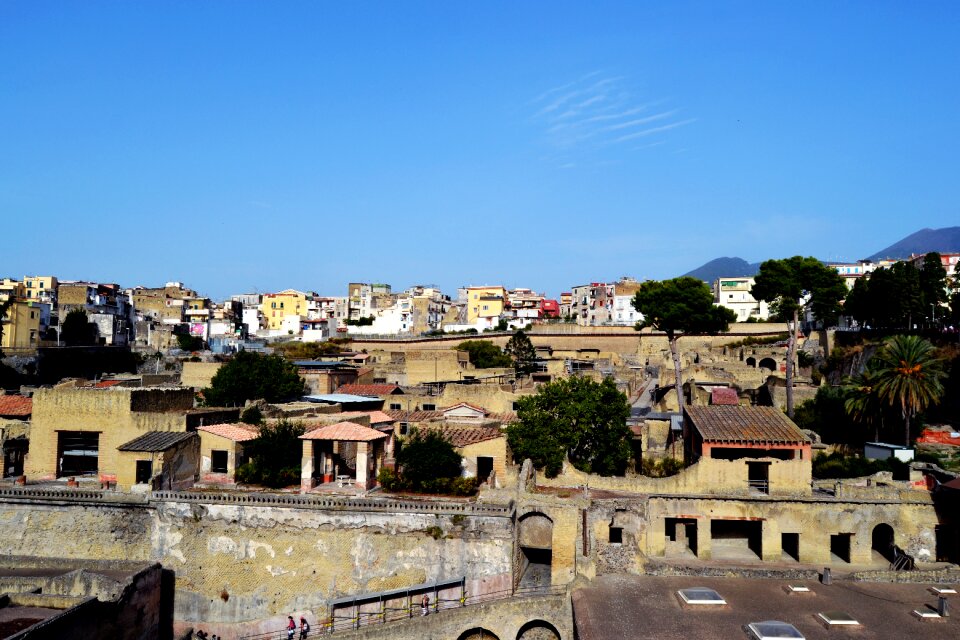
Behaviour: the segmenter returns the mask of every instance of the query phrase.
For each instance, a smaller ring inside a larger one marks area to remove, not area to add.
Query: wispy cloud
[[[625,78],[594,71],[576,80],[559,85],[543,92],[530,102],[533,121],[542,127],[547,141],[553,146],[566,152],[594,150],[668,132],[695,122],[696,118],[680,118],[682,108],[665,104],[667,99],[639,101],[630,89]],[[633,151],[656,145],[630,146]]]

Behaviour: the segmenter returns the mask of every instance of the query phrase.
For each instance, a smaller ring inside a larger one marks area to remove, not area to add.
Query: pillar
[[[301,480],[301,493],[306,493],[314,487],[313,480],[313,459],[314,440],[302,440]]]
[[[367,482],[368,458],[370,445],[366,442],[357,442],[356,472],[356,478],[355,487],[365,490],[367,489]]]
[[[782,544],[781,531],[777,522],[768,519],[762,521],[761,540],[761,560],[765,562],[776,562],[781,560],[782,554]]]
[[[712,547],[710,522],[709,518],[699,518],[696,520],[697,540],[697,557],[702,560],[708,560],[712,558]]]

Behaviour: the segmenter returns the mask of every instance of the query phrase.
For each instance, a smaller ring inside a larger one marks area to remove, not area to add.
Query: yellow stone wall
[[[181,384],[186,387],[190,387],[197,390],[209,387],[214,376],[224,363],[214,362],[183,362],[183,366],[181,374]]]
[[[506,480],[506,463],[507,453],[506,437],[502,437],[468,445],[459,449],[459,453],[465,458],[471,460],[475,468],[477,457],[493,457],[493,468],[499,485],[503,486]]]
[[[29,451],[25,461],[25,474],[31,478],[54,478],[57,472],[58,431],[87,431],[100,433],[98,470],[101,476],[119,475],[121,471],[117,447],[149,431],[184,431],[186,427],[185,411],[193,407],[193,392],[188,389],[134,388],[115,387],[104,389],[62,387],[53,389],[38,389],[33,398],[33,409]]]

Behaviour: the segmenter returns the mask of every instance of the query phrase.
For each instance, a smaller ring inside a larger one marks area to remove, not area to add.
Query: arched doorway
[[[746,365],[750,366],[751,367],[756,367],[756,358],[752,357],[747,357],[745,361]]]
[[[466,631],[459,636],[457,640],[499,640],[497,635],[484,628],[477,627]]]
[[[882,523],[875,526],[872,533],[872,550],[884,559],[889,562],[893,560],[893,549],[895,542],[894,529],[886,523]]]
[[[521,517],[518,524],[519,581],[518,586],[522,588],[532,588],[549,585],[551,578],[552,550],[552,538],[553,522],[548,516],[539,512],[530,512]]]
[[[777,368],[777,363],[774,359],[769,357],[765,357],[759,361],[758,366],[760,368],[767,369],[774,372]]]
[[[560,640],[561,636],[558,630],[549,622],[542,620],[533,620],[524,624],[518,632],[517,640]]]

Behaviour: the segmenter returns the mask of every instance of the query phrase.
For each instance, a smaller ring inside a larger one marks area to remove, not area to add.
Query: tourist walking
[[[310,627],[309,623],[307,621],[304,616],[300,616],[300,631],[299,640],[306,640]]]
[[[287,636],[288,640],[293,640],[295,634],[296,628],[296,624],[292,616],[288,616],[287,632]]]
[[[428,594],[423,594],[421,602],[421,615],[424,616],[428,615],[429,607],[430,600]]]

